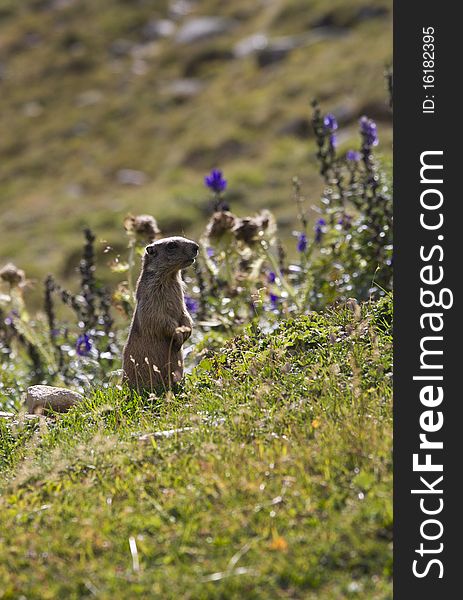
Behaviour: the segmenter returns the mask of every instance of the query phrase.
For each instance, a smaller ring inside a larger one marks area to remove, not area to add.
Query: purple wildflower
[[[352,162],[357,162],[360,160],[361,156],[361,154],[357,151],[353,150],[349,150],[346,154],[346,160]]]
[[[324,227],[326,226],[326,222],[323,218],[319,218],[316,223],[314,228],[315,232],[315,241],[318,245],[321,241],[324,233]]]
[[[88,334],[83,334],[78,337],[76,344],[76,352],[78,356],[87,356],[90,352],[92,348],[92,342]]]
[[[278,295],[271,293],[270,292],[269,296],[272,309],[276,309],[278,306],[279,301],[280,299]]]
[[[19,313],[17,310],[13,310],[5,317],[4,322],[5,324],[9,326],[14,325],[15,319],[15,318],[19,317]]]
[[[272,284],[275,283],[276,279],[276,275],[275,272],[271,271],[267,274],[267,279],[268,283]]]
[[[302,234],[299,234],[297,246],[297,251],[301,253],[306,251],[307,247],[307,237],[305,233],[300,233]]]
[[[214,256],[214,249],[210,247],[207,247],[206,252],[208,257],[211,258]]]
[[[335,117],[332,113],[328,113],[330,114],[325,115],[323,121],[325,129],[326,132],[332,133],[338,129],[338,125],[337,121]]]
[[[197,312],[198,308],[198,302],[194,299],[188,296],[185,296],[185,304],[187,309],[190,313],[194,313]]]
[[[339,218],[338,224],[345,229],[350,229],[352,225],[352,216],[346,213],[344,213],[340,219]]]
[[[337,137],[335,133],[331,133],[329,137],[329,144],[332,149],[334,149],[337,145]]]
[[[360,120],[360,131],[364,141],[365,146],[370,147],[378,145],[379,141],[377,131],[377,127],[375,122],[363,115]]]
[[[205,185],[214,192],[218,194],[222,192],[226,189],[227,185],[227,180],[223,178],[222,171],[217,169],[213,169],[209,175],[204,178]]]

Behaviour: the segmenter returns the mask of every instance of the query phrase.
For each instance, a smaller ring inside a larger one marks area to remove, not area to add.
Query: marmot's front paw
[[[176,329],[179,331],[180,329],[183,336],[183,341],[185,342],[191,336],[192,332],[192,327],[188,325],[182,325]]]
[[[174,351],[179,351],[186,340],[191,334],[191,328],[184,326],[177,327],[173,336],[172,337],[172,347]]]
[[[176,329],[181,334],[182,338],[182,343],[184,343],[190,337],[192,332],[192,328],[186,325],[182,325]]]

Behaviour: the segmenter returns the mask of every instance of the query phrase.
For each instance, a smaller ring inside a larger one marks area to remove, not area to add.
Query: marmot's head
[[[194,263],[199,247],[197,243],[179,236],[174,236],[158,240],[147,246],[143,260],[143,267],[146,272],[159,274],[172,275],[184,268]]]

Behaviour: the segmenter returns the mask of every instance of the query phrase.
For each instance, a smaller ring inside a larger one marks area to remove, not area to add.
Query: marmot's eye
[[[170,251],[175,249],[178,248],[178,243],[176,242],[172,241],[168,243],[167,242],[166,249]]]

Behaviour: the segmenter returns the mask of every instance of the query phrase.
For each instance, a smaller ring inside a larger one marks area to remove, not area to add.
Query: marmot
[[[183,377],[183,359],[181,347],[191,334],[193,323],[185,305],[181,270],[194,263],[199,247],[196,242],[176,236],[158,240],[147,246],[143,258],[142,268],[136,289],[136,305],[123,355],[123,364],[124,380],[131,388],[140,392],[144,390],[157,391],[169,389]]]

